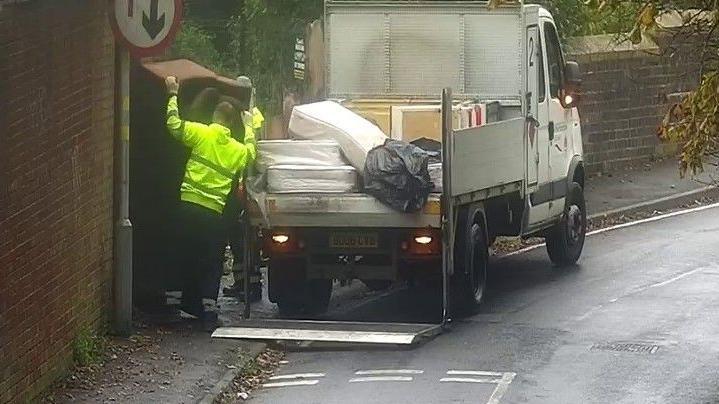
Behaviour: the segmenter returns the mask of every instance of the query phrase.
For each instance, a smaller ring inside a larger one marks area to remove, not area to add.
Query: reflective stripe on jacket
[[[174,137],[191,149],[191,154],[186,166],[185,174],[181,187],[181,200],[201,205],[218,213],[222,213],[234,179],[243,174],[244,168],[253,163],[256,156],[256,142],[251,125],[245,125],[245,133],[244,144],[232,138],[230,129],[215,123],[209,125],[181,120],[179,114],[177,96],[171,96],[168,102],[167,111],[167,128]]]

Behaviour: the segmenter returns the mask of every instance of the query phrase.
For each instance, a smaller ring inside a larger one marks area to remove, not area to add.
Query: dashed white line
[[[439,382],[446,383],[478,383],[493,384],[497,384],[502,380],[495,378],[471,378],[451,377],[446,378],[441,378]]]
[[[487,404],[499,404],[501,399],[507,391],[511,383],[517,374],[508,372],[505,373],[490,397],[490,398]]]
[[[320,380],[294,380],[296,381],[291,381],[272,383],[267,383],[263,384],[263,388],[275,388],[284,387],[305,386],[309,386],[318,384]]]
[[[365,377],[353,378],[349,380],[349,383],[376,382],[409,382],[413,381],[413,377],[405,376],[375,376],[371,377]]]
[[[301,374],[296,374],[278,375],[270,377],[269,380],[281,380],[302,379],[310,379],[321,378],[327,375],[323,373],[303,373]]]
[[[486,376],[503,377],[505,373],[498,372],[480,371],[458,370],[449,370],[448,372],[447,370],[447,375],[461,375],[482,376]]]
[[[423,370],[403,369],[388,369],[386,370],[360,370],[355,372],[355,375],[406,375],[411,374],[415,375],[422,374],[425,372]]]

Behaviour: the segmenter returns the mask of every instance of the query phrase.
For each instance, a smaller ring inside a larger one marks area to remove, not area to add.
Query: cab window
[[[549,89],[551,97],[556,98],[560,98],[560,90],[562,82],[562,71],[564,64],[562,60],[562,55],[558,36],[555,28],[553,24],[546,22],[544,26],[545,39],[547,52],[547,60],[549,84]]]

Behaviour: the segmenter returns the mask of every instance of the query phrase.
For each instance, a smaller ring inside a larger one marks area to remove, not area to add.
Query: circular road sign
[[[172,43],[182,20],[183,4],[182,0],[113,0],[111,8],[111,24],[118,40],[136,57],[151,56],[160,53]]]

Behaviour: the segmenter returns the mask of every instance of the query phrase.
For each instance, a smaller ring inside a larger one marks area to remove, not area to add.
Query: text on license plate
[[[336,233],[330,235],[330,248],[378,248],[378,239],[377,234],[367,233],[360,234],[352,233]]]

